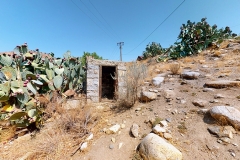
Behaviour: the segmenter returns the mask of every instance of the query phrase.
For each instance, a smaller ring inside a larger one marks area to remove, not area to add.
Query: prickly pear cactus
[[[0,55],[0,63],[4,66],[11,66],[13,61],[11,57],[5,54],[1,54],[3,55]]]

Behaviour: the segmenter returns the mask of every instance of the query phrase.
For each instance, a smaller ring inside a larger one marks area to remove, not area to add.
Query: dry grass
[[[179,74],[180,66],[180,64],[178,63],[171,63],[169,67],[171,68],[169,68],[172,74],[174,75]]]
[[[189,56],[190,57],[187,57],[183,58],[183,62],[186,63],[194,62],[194,58]]]
[[[54,110],[53,108],[52,113],[44,117],[51,116],[52,121],[46,123],[44,127],[40,131],[40,132],[35,134],[35,136],[30,139],[26,140],[16,139],[11,147],[4,151],[4,154],[0,154],[1,157],[5,159],[17,159],[29,153],[26,159],[57,159],[61,160],[66,159],[71,159],[71,155],[79,148],[79,144],[81,144],[89,134],[91,130],[97,123],[98,118],[96,114],[94,114],[90,106],[86,106],[73,109],[69,110],[64,110],[58,105],[56,105]]]

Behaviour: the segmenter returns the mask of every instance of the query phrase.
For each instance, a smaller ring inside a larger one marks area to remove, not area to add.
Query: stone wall
[[[113,61],[107,60],[100,60],[94,59],[91,57],[87,57],[87,98],[87,102],[97,102],[101,101],[100,92],[100,77],[99,77],[101,73],[100,72],[101,66],[115,66],[117,71],[117,75],[118,87],[117,85],[118,91],[118,98],[122,98],[121,97],[122,94],[123,96],[126,89],[125,86],[124,77],[126,70],[126,63],[124,62]]]

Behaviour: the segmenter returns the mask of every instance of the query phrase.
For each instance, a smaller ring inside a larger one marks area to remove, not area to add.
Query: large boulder
[[[231,124],[234,128],[240,130],[240,111],[233,107],[227,106],[216,106],[212,108],[209,111],[212,117],[216,119],[216,120],[222,122],[220,123],[225,123],[227,122]]]
[[[157,94],[152,92],[144,91],[142,92],[141,93],[139,99],[140,101],[144,102],[148,102],[156,99],[157,98]]]
[[[142,140],[139,146],[139,152],[141,156],[142,156],[144,160],[182,160],[182,153],[176,148],[171,144],[169,143],[164,139],[153,133],[150,133]]]

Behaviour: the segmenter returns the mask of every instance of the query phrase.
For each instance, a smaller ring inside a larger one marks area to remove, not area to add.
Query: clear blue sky
[[[83,52],[95,52],[106,59],[119,60],[119,48],[116,42],[124,42],[122,53],[124,62],[134,60],[144,51],[147,44],[151,42],[158,42],[164,47],[168,47],[175,42],[180,31],[180,25],[188,20],[199,22],[205,16],[210,25],[217,24],[218,28],[229,26],[234,33],[240,34],[240,0],[185,0],[178,10],[171,16],[148,38],[140,45],[139,45],[177,6],[183,2],[183,0],[0,0],[0,51],[11,51],[17,45],[27,42],[30,49],[34,49],[38,48],[44,52],[53,52],[58,57],[62,57],[63,53],[70,49],[73,56],[82,56]]]

